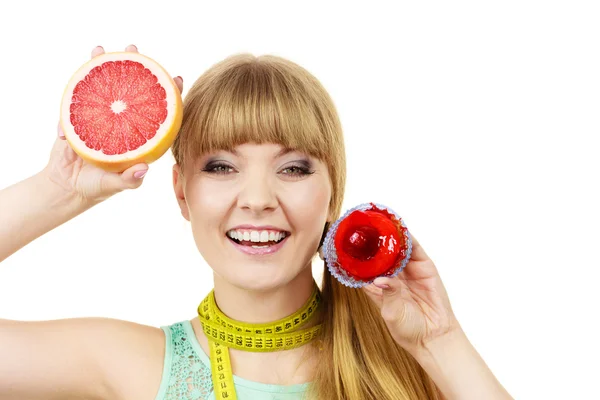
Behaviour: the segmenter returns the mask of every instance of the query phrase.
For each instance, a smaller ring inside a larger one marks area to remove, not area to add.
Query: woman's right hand
[[[43,172],[48,179],[65,191],[69,195],[74,195],[85,203],[92,204],[100,202],[123,190],[137,188],[142,184],[143,178],[149,167],[146,163],[137,164],[120,173],[108,172],[86,162],[74,152],[66,140],[59,123],[57,137],[52,150],[49,161]],[[92,51],[92,58],[104,53],[104,49],[100,45]],[[181,92],[183,88],[183,80],[177,76],[174,80]],[[138,52],[135,45],[130,45],[124,51]]]

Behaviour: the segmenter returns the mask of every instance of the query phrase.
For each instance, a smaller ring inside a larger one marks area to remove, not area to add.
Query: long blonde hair
[[[341,124],[335,107],[329,95],[320,82],[304,68],[289,60],[273,55],[256,56],[246,53],[231,56],[214,65],[198,78],[185,97],[183,124],[172,148],[175,160],[184,171],[186,164],[206,152],[222,149],[229,150],[247,142],[280,144],[285,147],[303,151],[323,161],[328,167],[332,188],[330,207],[332,217],[336,219],[340,217],[344,194],[346,170],[345,150]],[[324,264],[322,287],[322,331],[318,352],[320,358],[308,394],[308,399],[323,400],[362,400],[439,399],[435,385],[416,361],[392,339],[378,309],[362,290],[347,288],[333,278]]]

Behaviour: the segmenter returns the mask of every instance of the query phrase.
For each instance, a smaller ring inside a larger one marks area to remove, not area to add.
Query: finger
[[[393,296],[407,297],[407,286],[405,282],[400,279],[396,277],[378,277],[373,281],[373,285],[378,288],[382,289],[382,298]]]
[[[126,47],[125,51],[129,52],[133,52],[138,53],[138,50],[136,45],[132,44]]]
[[[387,284],[387,281],[383,280],[375,280],[373,284],[374,286],[380,289],[385,290],[390,288],[389,284]]]
[[[182,91],[183,93],[183,80],[181,76],[178,76],[174,78],[174,82],[175,82],[181,93]]]
[[[65,140],[66,140],[64,133],[61,126],[60,121],[57,126],[57,134],[60,139]]]
[[[97,46],[92,50],[91,57],[93,58],[100,55],[105,53],[105,52],[102,46]]]
[[[411,260],[420,261],[426,261],[430,259],[423,248],[419,243],[415,237],[409,231],[409,234],[411,238],[412,243],[412,247]]]
[[[149,168],[148,164],[142,163],[129,168],[123,172],[120,176],[122,182],[125,189],[133,189],[138,187],[142,184],[144,176],[145,176]]]
[[[57,125],[57,134],[58,138],[55,142],[52,152],[59,152],[64,160],[68,162],[72,162],[76,160],[78,156],[74,151],[67,141],[61,126],[60,121]]]
[[[394,279],[386,277],[379,277],[375,279],[374,278],[373,284],[375,287],[385,290],[383,291],[388,291],[393,290]]]
[[[382,290],[374,285],[367,285],[362,288],[370,299],[379,307],[377,308],[381,308],[382,304]]]
[[[110,189],[118,191],[137,188],[141,186],[144,177],[149,168],[147,164],[141,163],[142,164],[137,164],[120,173],[111,174],[107,176],[107,184]]]

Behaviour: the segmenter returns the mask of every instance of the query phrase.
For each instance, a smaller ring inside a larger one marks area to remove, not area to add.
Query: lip
[[[273,254],[280,250],[287,241],[290,236],[286,236],[282,241],[274,245],[268,247],[262,248],[254,248],[250,246],[241,245],[237,243],[230,238],[226,236],[228,242],[232,244],[234,247],[243,253],[250,255],[257,256],[264,256]]]

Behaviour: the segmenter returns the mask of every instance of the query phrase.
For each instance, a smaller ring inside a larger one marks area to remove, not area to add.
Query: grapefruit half
[[[161,157],[171,146],[181,126],[183,113],[181,93],[171,77],[164,68],[151,58],[134,52],[113,52],[99,55],[93,58],[77,70],[70,79],[64,92],[61,104],[60,123],[66,139],[72,148],[82,159],[107,171],[120,172],[138,163],[152,163]]]

